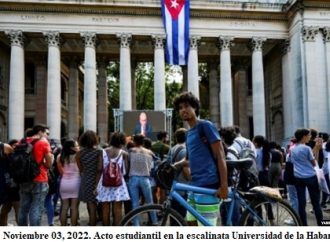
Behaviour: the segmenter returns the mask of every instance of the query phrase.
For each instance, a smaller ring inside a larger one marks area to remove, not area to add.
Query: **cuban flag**
[[[166,44],[165,59],[168,64],[181,65],[186,65],[188,61],[189,47],[190,46],[189,39],[189,26],[190,4],[190,0],[161,0],[162,8],[162,13],[163,23],[165,28],[166,34]]]

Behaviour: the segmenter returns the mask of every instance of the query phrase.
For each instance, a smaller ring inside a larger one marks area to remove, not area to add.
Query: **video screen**
[[[123,130],[127,135],[142,134],[154,141],[157,140],[157,132],[166,130],[166,118],[165,113],[161,111],[145,110],[138,110],[136,111],[124,111],[123,116]]]

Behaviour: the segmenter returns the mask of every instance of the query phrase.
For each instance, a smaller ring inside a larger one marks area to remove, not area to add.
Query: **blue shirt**
[[[215,126],[211,122],[204,120],[199,120],[195,126],[188,130],[186,138],[186,144],[192,179],[191,185],[204,186],[219,183],[219,176],[217,167],[215,159],[213,158],[213,154],[211,154],[210,145],[221,140],[218,132]],[[208,144],[204,142],[204,136],[207,140]]]
[[[315,159],[313,155],[312,150],[309,146],[302,144],[297,144],[291,151],[291,153],[289,159],[293,164],[294,166],[294,176],[298,178],[308,178],[312,177],[316,175],[316,172],[312,163],[313,160]]]

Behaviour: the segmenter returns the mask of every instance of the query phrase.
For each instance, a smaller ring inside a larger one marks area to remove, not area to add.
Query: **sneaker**
[[[284,219],[284,224],[288,225],[289,226],[294,226],[295,225],[294,221],[290,219],[286,219],[285,221]]]
[[[323,211],[328,213],[329,211],[330,213],[330,208],[324,208]]]
[[[314,213],[314,210],[312,209],[309,210],[310,213]]]

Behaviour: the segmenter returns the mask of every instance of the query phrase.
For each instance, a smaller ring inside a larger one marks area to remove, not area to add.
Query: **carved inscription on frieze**
[[[326,17],[330,16],[330,12],[320,12],[320,14],[319,12],[320,16],[326,16]]]
[[[101,23],[115,23],[119,22],[119,18],[111,17],[92,17],[92,22]]]
[[[238,27],[254,27],[257,25],[253,22],[245,21],[231,21],[230,24],[231,26]]]
[[[20,16],[21,20],[26,21],[33,21],[42,22],[46,20],[46,17],[43,15],[22,15]]]

